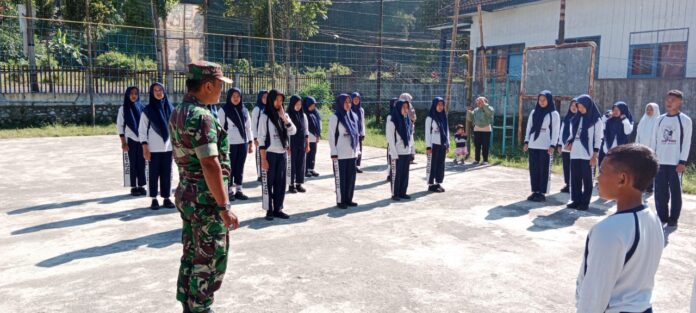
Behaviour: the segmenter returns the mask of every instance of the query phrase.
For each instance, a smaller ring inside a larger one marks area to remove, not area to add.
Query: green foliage
[[[416,18],[414,15],[406,13],[406,12],[400,10],[398,11],[397,11],[396,15],[400,21],[401,29],[400,31],[404,33],[407,40],[410,33],[414,28],[416,24]]]
[[[123,12],[124,0],[90,0],[90,10],[91,22],[101,24],[123,24],[123,17],[121,12]],[[61,1],[61,11],[64,20],[73,21],[86,21],[86,0],[71,0],[69,1]],[[96,26],[96,33],[92,34],[97,38],[101,38],[107,31],[111,30],[111,26],[102,25]],[[84,24],[72,23],[66,23],[66,26],[78,30],[84,30]]]
[[[320,107],[323,104],[329,104],[329,108],[331,103],[333,103],[334,99],[331,89],[330,83],[327,81],[322,81],[317,83],[313,83],[303,87],[299,90],[299,94],[303,97],[308,96],[312,96],[320,103]]]
[[[352,69],[339,63],[331,63],[327,73],[330,73],[336,76],[348,76],[352,75]]]
[[[319,30],[318,20],[326,20],[328,12],[328,8],[331,4],[331,0],[316,0],[312,1],[290,0],[272,0],[274,32],[274,37],[286,39],[291,39],[290,36],[295,36],[300,39],[307,39],[317,34]],[[268,28],[268,0],[224,0],[227,7],[226,15],[247,18],[251,18],[257,36],[264,37],[269,37]]]
[[[450,16],[440,11],[448,5],[452,5],[452,1],[446,0],[423,0],[420,4],[417,13],[417,18],[415,22],[415,26],[419,29],[424,29],[429,26],[439,25],[444,23],[451,22]]]
[[[236,59],[233,65],[233,71],[236,73],[248,73],[251,67],[249,60],[245,59]]]
[[[67,35],[67,32],[64,32],[59,28],[53,39],[49,41],[48,46],[49,51],[56,60],[58,64],[71,66],[82,65],[85,58],[85,56],[80,50],[80,46],[71,43],[71,41]]]
[[[327,74],[326,76],[327,71],[326,69],[320,66],[313,67],[309,66],[305,66],[303,74],[306,76],[312,78],[327,79]]]
[[[382,79],[392,79],[394,78],[394,74],[391,72],[386,71],[382,71]],[[373,71],[375,72],[371,72],[368,78],[368,80],[377,80],[377,71]]]
[[[129,56],[119,52],[112,51],[99,55],[95,60],[96,71],[99,76],[108,80],[116,80],[123,79],[139,71],[152,70],[156,70],[157,68],[155,61],[147,57],[133,56]]]

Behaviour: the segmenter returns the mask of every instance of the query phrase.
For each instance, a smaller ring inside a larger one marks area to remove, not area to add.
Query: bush
[[[394,77],[393,73],[384,71],[382,71],[382,79],[393,79]],[[368,80],[377,80],[377,71],[375,71],[369,74]]]
[[[330,108],[331,104],[335,101],[331,89],[331,87],[328,81],[321,81],[323,82],[314,83],[307,85],[300,89],[299,94],[303,97],[307,96],[311,96],[315,98],[319,102],[318,106],[320,107],[324,104],[328,104]]]
[[[129,56],[119,52],[115,52],[111,51],[100,55],[95,59],[95,63],[97,76],[110,80],[119,80],[140,71],[147,71],[156,70],[157,66],[155,61],[147,57]]]
[[[339,63],[331,63],[328,72],[336,76],[347,76],[352,75],[352,69]]]
[[[311,78],[326,79],[327,77],[327,70],[319,66],[314,67],[308,66],[307,65],[304,69],[304,75]]]

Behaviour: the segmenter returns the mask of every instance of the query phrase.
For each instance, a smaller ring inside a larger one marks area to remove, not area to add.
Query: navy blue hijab
[[[133,131],[135,135],[139,135],[138,131],[140,120],[141,115],[143,111],[143,106],[140,100],[140,92],[138,87],[132,86],[126,89],[123,102],[123,113],[125,125]],[[133,89],[138,90],[138,99],[133,103],[130,99],[130,94]]]
[[[586,108],[586,112],[587,113],[583,114],[578,111],[577,116],[574,120],[573,127],[573,133],[576,134],[580,125],[580,121],[582,120],[582,128],[580,134],[580,140],[583,146],[589,154],[590,152],[588,130],[589,128],[594,126],[601,118],[601,113],[592,99],[589,95],[585,94],[577,97],[576,105],[580,106],[581,105]]]
[[[396,101],[391,113],[391,120],[394,124],[397,132],[402,139],[404,143],[405,147],[408,147],[410,141],[411,135],[411,121],[408,115],[403,116],[401,112],[403,106],[408,104],[408,102],[401,100]]]
[[[245,141],[247,137],[245,124],[248,119],[246,112],[244,111],[243,96],[242,91],[238,88],[234,87],[229,89],[226,96],[225,103],[222,108],[225,113],[226,118],[229,118],[235,125],[235,126],[239,131],[241,136]],[[237,106],[233,104],[231,98],[234,93],[238,93],[240,96],[240,102]]]
[[[571,110],[572,103],[577,103],[577,99],[573,99],[568,107],[568,110],[563,120],[563,129],[561,130],[562,134],[561,142],[565,144],[567,140],[570,135],[571,126],[574,122],[574,118],[576,117],[577,113],[573,113]]]
[[[284,100],[286,95],[274,89],[268,93],[267,102],[264,112],[267,116],[269,120],[276,128],[280,138],[283,148],[287,148],[288,138],[288,133],[287,128],[283,125],[282,121],[279,116],[280,112],[275,108],[274,103],[276,98],[280,97]],[[270,138],[270,128],[267,131],[267,138]],[[260,97],[257,99],[260,100]]]
[[[348,94],[340,94],[336,99],[334,110],[340,124],[342,124],[350,135],[351,139],[351,147],[355,150],[357,146],[359,141],[359,129],[357,123],[357,119],[351,110],[346,111],[344,108],[344,104],[346,100],[351,98]]]
[[[363,126],[363,120],[362,122],[363,117],[360,111],[361,111],[362,105],[361,101],[362,95],[358,92],[353,92],[351,95],[351,100],[356,98],[357,96],[358,100],[358,104],[357,105],[352,102],[351,103],[351,111],[357,115],[357,121],[359,133],[363,133],[362,124]]]
[[[613,117],[607,119],[604,133],[605,143],[609,149],[609,145],[613,144],[616,138],[617,145],[620,145],[628,143],[628,136],[624,132],[623,125],[621,117]],[[626,103],[621,101],[619,101],[613,105],[612,109],[615,107],[619,109],[622,115],[625,115],[631,124],[633,124],[633,117]]]
[[[432,102],[432,104],[428,115],[432,120],[436,122],[440,130],[440,134],[441,144],[446,147],[449,147],[449,129],[447,115],[444,108],[442,112],[437,112],[437,106],[440,101],[444,103],[444,99],[441,97],[435,97]]]
[[[264,94],[267,94],[270,93],[266,90],[259,90],[257,96],[257,98],[255,106],[259,108],[261,113],[262,112],[265,110],[266,106],[267,105],[262,102],[262,98]],[[268,97],[266,103],[268,103]]]
[[[296,134],[304,138],[305,130],[308,127],[304,123],[303,111],[301,107],[299,111],[295,111],[295,104],[302,101],[301,97],[297,95],[294,95],[290,97],[288,106],[286,110],[290,118],[295,126],[297,130]]]
[[[538,138],[542,127],[543,121],[546,115],[556,111],[556,107],[551,92],[547,90],[545,90],[538,94],[537,102],[532,117],[532,126],[530,131],[530,135],[534,134],[533,135],[535,140]],[[547,102],[548,103],[546,107],[542,108],[539,103],[538,98],[543,96],[546,98]],[[549,136],[552,137],[552,128],[554,127],[549,127]],[[550,119],[550,126],[553,123],[551,114]]]
[[[153,83],[149,89],[149,103],[143,110],[143,112],[147,117],[153,130],[166,142],[169,137],[169,132],[168,125],[169,119],[173,110],[173,106],[169,102],[164,87],[161,83]],[[159,86],[162,90],[164,95],[161,100],[157,100],[154,95],[154,90],[155,86]]]
[[[308,131],[315,136],[321,136],[321,117],[318,109],[315,105],[315,109],[312,111],[309,110],[309,108],[312,104],[316,105],[316,99],[310,96],[308,96],[303,98],[302,102],[304,111],[307,116],[308,120]]]

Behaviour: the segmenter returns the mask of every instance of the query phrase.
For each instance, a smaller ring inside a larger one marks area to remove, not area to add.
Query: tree
[[[400,10],[396,12],[396,17],[400,20],[401,26],[401,27],[400,31],[404,33],[405,40],[406,39],[408,39],[411,31],[413,30],[416,24],[416,17],[401,10]]]
[[[452,0],[424,0],[419,7],[417,13],[417,17],[415,25],[417,29],[424,29],[430,26],[442,24],[451,21],[450,16],[447,16],[446,12],[442,12],[447,6],[452,4]]]
[[[90,19],[92,23],[101,24],[122,24],[124,20],[122,15],[124,2],[123,0],[90,0]],[[68,1],[61,1],[61,13],[64,20],[69,21],[76,21],[83,22],[87,20],[85,9],[87,0],[72,0]],[[96,28],[96,37],[101,38],[105,32],[111,29],[111,27],[99,24]],[[77,23],[69,23],[65,25],[71,28],[80,30],[84,29],[84,25]]]

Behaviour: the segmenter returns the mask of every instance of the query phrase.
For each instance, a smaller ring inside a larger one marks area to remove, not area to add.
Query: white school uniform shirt
[[[251,118],[247,118],[244,124],[246,135],[245,139],[242,136],[241,131],[232,120],[230,117],[226,116],[225,110],[222,109],[218,111],[218,119],[220,123],[224,128],[226,124],[225,132],[226,131],[228,135],[228,140],[230,145],[237,145],[247,143],[252,141],[251,121],[250,120]],[[247,109],[243,107],[243,114],[248,117],[250,117],[249,113]],[[237,114],[237,110],[234,110],[233,114]],[[244,120],[244,117],[240,115],[240,119]]]
[[[252,126],[251,124],[253,139],[258,139],[259,135],[259,124],[260,118],[263,113],[259,108],[258,106],[255,106],[252,111],[251,117],[252,121],[251,120]]]
[[[359,134],[359,136],[363,136],[363,138],[366,134],[365,117],[365,111],[361,106],[360,108],[361,127],[361,129],[362,129]]]
[[[339,122],[338,118],[335,114],[330,117],[329,124],[328,135],[327,140],[329,141],[331,156],[335,156],[339,159],[346,159],[357,158],[360,153],[357,143],[355,149],[351,146],[351,137],[344,125]],[[338,131],[338,137],[337,135],[336,131]]]
[[[387,119],[386,130],[386,135],[389,146],[389,152],[392,158],[392,159],[396,159],[400,155],[410,155],[413,145],[413,141],[409,140],[407,147],[404,141],[401,137],[397,132],[395,124],[392,121],[391,116]]]
[[[139,136],[135,134],[135,130],[130,129],[125,123],[124,112],[124,107],[122,106],[118,109],[116,125],[119,136],[124,136],[128,139],[135,141],[140,142]],[[145,114],[141,114],[141,116],[143,115]]]
[[[632,123],[627,119],[629,118],[624,118],[622,121],[624,134],[626,135],[630,135],[632,133],[633,129],[633,123]],[[615,138],[613,144],[609,145],[605,142],[604,146],[603,147],[604,153],[606,153],[612,148],[618,145],[618,138]],[[608,119],[605,120],[605,124],[606,126],[606,121],[608,121]]]
[[[148,144],[148,148],[150,152],[157,153],[164,152],[168,152],[172,151],[171,136],[165,141],[152,127],[151,123],[147,115],[143,113],[140,120],[139,127],[139,142]]]
[[[449,138],[448,130],[441,130],[437,122],[428,115],[425,122],[425,130],[426,148],[432,148],[432,145],[443,145],[441,138],[441,131],[444,131],[447,138]]]
[[[594,152],[599,150],[601,148],[603,135],[603,126],[604,124],[601,119],[596,122],[588,131],[588,143],[589,153],[582,144],[580,139],[580,135],[582,128],[583,118],[582,116],[577,130],[577,134],[573,132],[571,127],[571,133],[568,139],[569,140],[573,138],[575,139],[572,145],[570,153],[571,159],[577,159],[590,160]]]
[[[686,164],[690,150],[692,134],[692,121],[687,115],[680,113],[677,115],[671,116],[664,114],[659,117],[654,128],[654,149],[660,165],[671,165]]]
[[[527,143],[529,149],[548,150],[548,149],[557,145],[560,131],[560,125],[561,121],[558,112],[554,111],[549,114],[546,114],[543,119],[541,128],[539,132],[539,136],[535,139],[531,133],[532,125],[532,117],[534,113],[533,109],[529,116],[525,136],[525,143]]]
[[[259,121],[259,125],[258,139],[260,147],[265,148],[267,152],[276,153],[285,153],[286,151],[282,144],[278,131],[274,125],[269,121],[268,116],[264,113],[262,113]],[[287,113],[285,115],[288,122],[285,126],[286,126],[288,135],[288,142],[290,136],[295,135],[297,130],[296,126],[293,124]],[[270,136],[270,146],[265,146],[267,136]],[[286,145],[286,147],[289,147],[289,141]]]
[[[585,251],[577,281],[576,298],[577,313],[590,313],[605,312],[609,313],[630,312],[642,312],[651,307],[651,299],[656,273],[664,246],[664,236],[661,222],[655,213],[649,208],[645,208],[636,212],[636,209],[617,213],[608,217],[593,227],[588,234]],[[638,242],[632,254],[630,253],[637,238]],[[625,261],[630,254],[630,260]],[[638,236],[635,235],[638,228]]]

